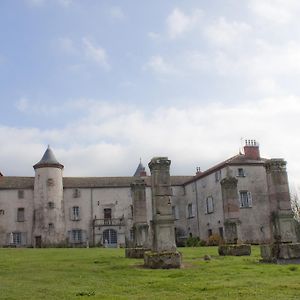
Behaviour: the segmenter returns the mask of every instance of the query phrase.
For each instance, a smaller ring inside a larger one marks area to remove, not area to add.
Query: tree
[[[299,198],[297,193],[295,193],[291,195],[291,207],[294,214],[294,216],[295,220],[299,222],[300,224],[300,203]]]

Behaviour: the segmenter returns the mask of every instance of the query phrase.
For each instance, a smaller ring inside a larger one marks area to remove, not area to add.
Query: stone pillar
[[[295,223],[291,207],[289,187],[288,184],[288,179],[286,169],[286,162],[282,159],[269,159],[265,164],[267,179],[269,199],[270,211],[270,219],[273,241],[282,242],[297,242]]]
[[[171,201],[172,191],[170,181],[170,167],[171,161],[166,157],[155,157],[150,161],[149,166],[151,173],[152,199],[152,230],[153,234],[152,251],[145,253],[145,266],[152,268],[179,268],[181,264],[181,255],[176,251],[175,233],[174,218],[172,214]]]
[[[142,179],[138,179],[133,183],[131,184],[131,188],[133,203],[133,218],[134,240],[134,247],[142,247],[147,246],[148,234],[148,229],[149,227],[147,221],[146,195],[146,182]]]
[[[240,236],[239,232],[240,226],[240,222],[239,218],[240,212],[240,208],[237,189],[237,183],[238,181],[235,177],[228,176],[220,181],[221,185],[223,205],[224,216],[225,238],[226,243],[237,243]]]

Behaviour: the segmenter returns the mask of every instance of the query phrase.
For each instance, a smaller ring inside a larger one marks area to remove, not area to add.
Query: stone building
[[[146,243],[151,218],[151,177],[147,175],[141,161],[133,177],[63,177],[64,166],[57,161],[49,146],[42,158],[34,167],[35,177],[0,176],[0,246],[30,246],[37,247],[60,246],[124,246],[134,241],[134,234],[138,235],[138,245]],[[247,141],[243,152],[203,172],[199,170],[195,176],[170,176],[172,194],[170,203],[175,221],[176,241],[181,242],[189,236],[197,236],[206,241],[213,234],[217,234],[229,242],[263,243],[271,241],[279,227],[286,240],[295,240],[286,169],[286,162],[281,159],[264,159],[260,157],[258,144],[254,141]],[[139,203],[140,197],[144,202]]]

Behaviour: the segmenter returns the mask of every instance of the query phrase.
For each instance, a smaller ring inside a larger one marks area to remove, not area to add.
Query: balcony
[[[105,226],[125,226],[125,223],[124,218],[117,218],[113,219],[93,219],[94,227]]]

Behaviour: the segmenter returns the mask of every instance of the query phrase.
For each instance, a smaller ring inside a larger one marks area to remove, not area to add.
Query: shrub
[[[189,247],[196,247],[205,246],[206,244],[206,242],[202,240],[199,239],[199,237],[189,237],[186,241],[186,246]]]
[[[216,234],[212,234],[208,239],[208,245],[211,246],[215,246],[219,245],[223,243],[223,240],[220,235]]]

